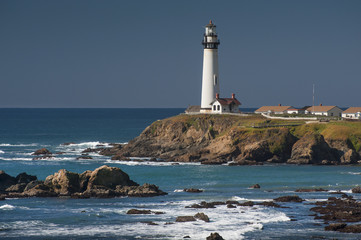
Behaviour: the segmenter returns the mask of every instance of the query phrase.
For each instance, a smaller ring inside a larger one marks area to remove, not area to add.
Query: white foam
[[[174,192],[184,192],[184,190],[182,189],[175,189]]]
[[[213,232],[218,232],[224,239],[243,239],[245,233],[253,231],[258,231],[262,229],[264,224],[291,220],[285,214],[274,209],[260,206],[256,208],[244,208],[240,207],[233,209],[227,208],[224,204],[213,209],[193,209],[184,207],[199,202],[194,200],[186,200],[175,202],[151,203],[130,204],[125,206],[120,201],[117,205],[107,203],[101,204],[110,207],[90,208],[83,208],[88,213],[100,216],[104,214],[113,213],[125,216],[127,210],[131,208],[139,208],[148,209],[152,211],[162,211],[166,213],[158,215],[154,214],[148,215],[126,216],[135,219],[138,223],[130,222],[122,224],[117,223],[112,225],[99,225],[95,228],[90,225],[85,226],[79,225],[62,225],[47,223],[40,221],[26,221],[6,222],[7,226],[13,229],[22,229],[22,231],[14,231],[16,237],[27,236],[38,237],[57,236],[62,237],[69,236],[93,236],[101,234],[105,234],[111,238],[114,236],[130,236],[134,238],[145,239],[181,239],[188,234],[193,239],[204,239]],[[193,216],[198,212],[203,212],[210,218],[210,222],[206,223],[200,220],[194,222],[176,223],[175,220],[177,216]],[[150,226],[140,222],[149,220],[159,225]],[[78,212],[83,209],[74,208],[73,211]],[[172,221],[175,224],[165,224]]]
[[[361,172],[346,172],[346,174],[357,175],[361,175]],[[344,172],[343,174],[345,174]]]
[[[1,150],[0,149],[0,154],[4,154],[5,152]]]
[[[179,165],[200,165],[200,163],[176,162],[162,162],[138,161],[126,161],[110,160],[105,161],[108,163],[121,164],[121,165],[136,166],[140,165],[155,166],[171,166],[176,164]]]
[[[1,160],[10,161],[31,161],[34,159],[30,158],[1,158]]]
[[[9,204],[5,204],[5,205],[0,206],[0,210],[11,210],[15,209],[15,206]]]
[[[1,145],[0,143],[0,147],[23,147],[32,146],[36,146],[39,145],[35,143],[29,144],[14,144],[2,143]]]
[[[239,196],[233,196],[231,199],[231,200],[236,201],[242,201],[249,200],[247,198],[237,197]]]

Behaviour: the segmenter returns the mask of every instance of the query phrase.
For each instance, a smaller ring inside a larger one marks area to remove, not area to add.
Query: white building
[[[346,110],[342,112],[342,118],[353,119],[361,119],[361,107],[351,107]]]
[[[212,112],[212,107],[211,105],[216,95],[216,93],[220,93],[219,81],[218,68],[218,46],[220,43],[216,31],[216,26],[210,21],[208,25],[205,26],[205,31],[204,38],[202,43],[204,47],[203,62],[202,87],[201,106],[200,112],[203,113]]]
[[[239,113],[239,106],[242,104],[235,98],[235,94],[232,94],[232,98],[219,98],[219,94],[217,92],[216,97],[211,104],[212,106],[212,113]]]
[[[319,115],[324,116],[328,116],[341,117],[342,109],[336,106],[322,106],[322,104],[319,105],[321,106],[312,106],[306,109],[305,113],[308,114]]]
[[[295,109],[294,107],[290,106],[283,106],[280,104],[277,106],[263,106],[256,110],[255,113],[262,114],[287,114],[288,112],[288,110]]]

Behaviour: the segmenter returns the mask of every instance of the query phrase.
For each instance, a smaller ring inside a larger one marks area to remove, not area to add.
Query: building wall
[[[216,93],[220,93],[219,83],[218,68],[218,50],[216,49],[204,49],[203,62],[202,88],[201,104],[201,108],[211,108],[211,103],[215,98]]]
[[[342,113],[342,117],[344,118],[353,119],[361,119],[361,113]]]

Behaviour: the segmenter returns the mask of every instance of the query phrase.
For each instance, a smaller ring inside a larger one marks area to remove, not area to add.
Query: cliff
[[[102,154],[113,155],[112,160],[129,160],[129,157],[149,157],[178,162],[200,162],[204,164],[219,164],[228,163],[232,165],[253,164],[261,164],[265,162],[278,163],[309,164],[354,164],[360,160],[361,146],[361,122],[336,122],[307,124],[301,121],[270,120],[254,115],[245,117],[230,115],[180,115],[173,117],[156,121],[145,129],[140,135],[123,146],[118,145],[111,149],[105,150]]]

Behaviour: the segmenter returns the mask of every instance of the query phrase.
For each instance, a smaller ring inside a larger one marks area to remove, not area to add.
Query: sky
[[[361,106],[361,0],[277,0],[199,1],[139,0],[116,1],[70,0],[0,0],[0,108],[18,107],[33,108],[178,108],[184,108],[190,105],[200,105],[203,51],[201,43],[205,25],[211,20],[216,24],[220,41],[219,52],[219,67],[220,97],[229,97],[233,92],[244,107],[256,107],[266,105],[291,105],[297,107],[312,105],[312,87],[315,83],[315,104],[336,105],[342,107]]]

